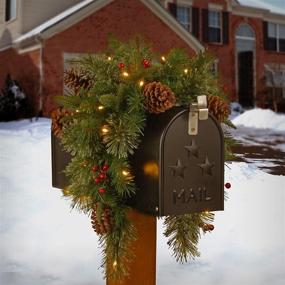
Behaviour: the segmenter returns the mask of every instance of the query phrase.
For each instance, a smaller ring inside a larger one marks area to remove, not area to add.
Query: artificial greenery
[[[127,213],[129,209],[125,202],[127,198],[135,193],[136,189],[133,174],[129,162],[129,157],[138,146],[145,127],[147,111],[144,104],[143,89],[147,83],[159,82],[171,88],[176,97],[176,105],[187,106],[192,102],[196,101],[198,95],[213,95],[221,97],[225,96],[218,83],[218,79],[211,72],[213,60],[211,56],[206,53],[200,53],[196,56],[190,57],[183,50],[173,49],[168,54],[161,55],[154,53],[149,45],[145,44],[140,38],[136,38],[127,43],[123,43],[112,39],[106,52],[93,55],[87,55],[72,62],[73,68],[79,70],[89,82],[81,88],[70,89],[66,94],[58,98],[58,102],[69,110],[69,116],[65,116],[62,120],[63,125],[61,140],[63,146],[73,157],[66,169],[66,173],[69,178],[70,184],[64,191],[65,196],[69,197],[72,202],[72,206],[90,215],[95,206],[101,204],[111,209],[113,219],[111,231],[99,237],[103,255],[102,267],[108,268],[108,278],[119,280],[128,274],[128,265],[132,258],[132,254],[129,249],[131,244],[136,238],[136,229],[128,218]],[[166,217],[164,224],[166,228],[165,234],[169,239],[169,245],[173,250],[175,258],[179,261],[184,262],[199,255],[197,245],[200,235],[201,225],[213,220],[213,213],[198,213],[178,216]],[[107,165],[106,176],[103,180],[96,179],[99,169]],[[96,216],[100,216],[99,210]]]

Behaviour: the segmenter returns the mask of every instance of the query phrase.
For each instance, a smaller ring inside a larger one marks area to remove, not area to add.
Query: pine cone
[[[147,84],[144,89],[145,107],[150,113],[159,113],[164,112],[174,106],[176,99],[174,94],[171,89],[167,86],[162,84],[159,82],[154,82]]]
[[[81,88],[88,90],[92,87],[92,80],[89,75],[85,73],[81,70],[75,69],[76,68],[72,68],[64,72],[64,84],[68,87],[72,89],[77,93]]]
[[[223,122],[225,118],[226,118],[229,116],[230,112],[230,108],[228,104],[221,98],[217,96],[215,96],[209,95],[207,98],[208,103],[208,107],[209,111],[219,122]]]
[[[61,107],[58,108],[51,112],[52,126],[52,130],[53,134],[59,138],[61,137],[62,133],[63,126],[62,119],[63,118],[66,116],[68,116],[72,115],[72,112],[68,111],[68,110]]]
[[[103,209],[100,217],[97,217],[97,206],[95,206],[92,212],[91,219],[92,227],[97,234],[99,235],[103,235],[111,231],[113,224],[113,219],[111,210],[107,207],[104,207]]]

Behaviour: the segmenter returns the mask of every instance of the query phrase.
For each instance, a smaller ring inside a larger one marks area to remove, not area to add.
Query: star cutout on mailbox
[[[179,158],[177,161],[177,164],[173,166],[169,166],[169,169],[170,167],[173,171],[173,175],[175,176],[179,176],[183,178],[184,178],[184,172],[187,167],[183,166],[181,161]]]
[[[198,165],[202,170],[202,175],[206,174],[212,176],[212,168],[214,167],[214,163],[210,163],[209,159],[207,154],[206,153],[205,162],[201,164],[198,164]]]
[[[189,146],[184,146],[184,147],[188,152],[188,153],[189,158],[191,154],[196,157],[198,158],[199,146],[197,145],[195,140],[193,138],[191,141],[191,145]]]

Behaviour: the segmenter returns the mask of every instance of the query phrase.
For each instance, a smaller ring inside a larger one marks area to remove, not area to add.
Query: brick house
[[[162,54],[173,47],[185,48],[191,55],[206,49],[213,53],[216,59],[213,71],[219,73],[221,80],[229,94],[231,100],[237,100],[245,106],[252,106],[258,104],[266,106],[265,96],[284,96],[285,76],[285,15],[280,15],[267,9],[249,7],[242,5],[238,1],[228,0],[178,0],[174,1],[136,0],[67,0],[63,1],[51,0],[0,0],[0,88],[8,72],[22,84],[28,95],[28,100],[35,114],[42,109],[47,115],[54,106],[53,96],[63,93],[63,72],[66,67],[67,60],[80,54],[95,53],[105,48],[110,34],[114,35],[121,40],[127,40],[135,35],[140,34],[153,44],[153,48]]]
[[[266,107],[272,107],[271,105],[278,104],[279,110],[285,111],[285,18],[285,14],[281,14],[277,9],[271,11],[262,7],[252,7],[241,5],[247,3],[247,0],[238,1],[212,0],[187,0],[165,1],[160,2],[179,22],[203,44],[203,46],[215,56],[217,60],[214,68],[220,75],[225,88],[230,93],[230,99],[238,101],[245,107],[251,107],[255,105]]]

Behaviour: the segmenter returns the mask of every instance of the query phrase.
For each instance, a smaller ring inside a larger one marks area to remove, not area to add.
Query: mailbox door
[[[206,211],[223,210],[224,206],[224,144],[222,131],[216,120],[210,115],[208,119],[204,121],[199,120],[198,127],[198,135],[192,136],[188,135],[188,124],[189,110],[184,110],[175,116],[166,129],[161,139],[160,152],[160,215],[173,215]]]

